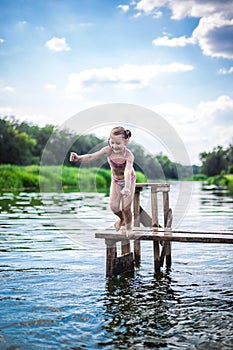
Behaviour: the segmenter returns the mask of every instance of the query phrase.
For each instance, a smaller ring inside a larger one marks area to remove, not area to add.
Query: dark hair
[[[118,127],[114,127],[111,131],[110,135],[116,135],[114,136],[121,135],[122,135],[123,138],[128,139],[131,137],[131,131],[128,129],[124,129],[123,127],[119,126]]]

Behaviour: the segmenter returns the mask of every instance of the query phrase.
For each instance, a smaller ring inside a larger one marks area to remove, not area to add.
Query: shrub
[[[195,174],[194,176],[193,174],[192,180],[195,181],[205,181],[207,178],[207,176],[203,174]]]
[[[147,182],[147,178],[146,177],[143,173],[136,171],[136,182],[139,183],[143,183]]]

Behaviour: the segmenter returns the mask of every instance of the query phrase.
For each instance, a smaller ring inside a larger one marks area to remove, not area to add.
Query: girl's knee
[[[120,207],[119,206],[114,204],[113,202],[111,205],[110,203],[110,208],[114,214],[115,213],[116,213],[120,211]]]
[[[132,215],[132,212],[131,207],[126,208],[128,207],[124,208],[123,207],[122,212],[125,213],[123,214],[127,216]]]

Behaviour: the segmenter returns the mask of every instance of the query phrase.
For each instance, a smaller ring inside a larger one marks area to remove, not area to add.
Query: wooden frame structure
[[[134,225],[133,234],[128,238],[122,233],[118,233],[114,230],[107,230],[103,233],[96,233],[94,237],[105,239],[106,249],[106,276],[110,277],[118,275],[128,271],[134,271],[135,264],[139,264],[141,259],[141,241],[147,240],[153,242],[154,268],[155,273],[158,273],[166,260],[166,267],[170,268],[172,263],[171,256],[171,241],[182,242],[223,243],[233,243],[233,232],[202,232],[180,231],[172,230],[172,211],[169,205],[169,197],[170,185],[166,183],[138,183],[136,186],[133,206],[134,218]],[[150,187],[151,203],[151,216],[140,206],[140,193],[144,187]],[[162,201],[163,227],[159,224],[158,192],[162,192]],[[117,257],[117,242],[121,242],[121,255]],[[130,240],[134,240],[134,252],[131,252]],[[142,222],[143,228],[139,227]]]

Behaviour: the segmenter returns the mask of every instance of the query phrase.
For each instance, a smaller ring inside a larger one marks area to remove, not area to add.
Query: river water
[[[0,349],[18,350],[57,349],[172,349],[222,349],[233,349],[233,295],[232,264],[233,246],[228,244],[172,243],[172,267],[170,271],[163,270],[160,276],[155,276],[153,272],[153,259],[151,242],[142,242],[142,258],[141,265],[132,276],[126,276],[110,279],[105,278],[105,247],[103,239],[95,239],[95,232],[111,227],[115,219],[108,207],[108,198],[102,194],[68,193],[1,193],[0,202],[1,209],[0,218]],[[201,183],[193,183],[192,195],[189,207],[182,219],[177,221],[177,227],[195,230],[228,230],[233,231],[233,198],[228,195],[226,191],[203,186]],[[175,206],[179,184],[171,183],[171,207]],[[147,205],[149,193],[146,189],[142,194],[142,200]]]

